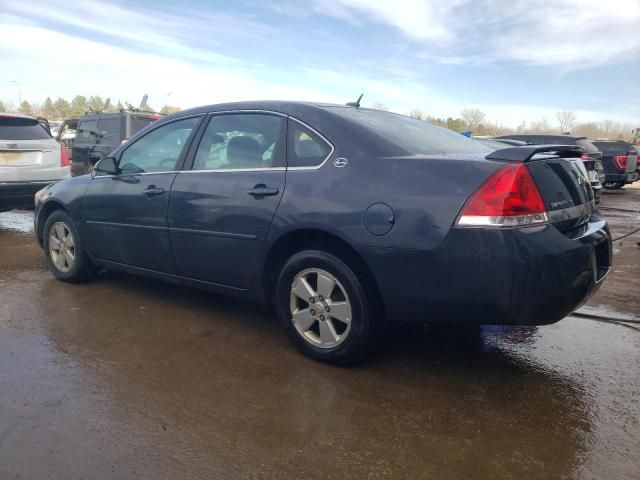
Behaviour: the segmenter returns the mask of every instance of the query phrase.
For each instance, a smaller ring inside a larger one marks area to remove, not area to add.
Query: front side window
[[[191,133],[201,118],[193,117],[169,123],[151,131],[134,142],[121,154],[119,165],[120,171],[124,174],[133,174],[175,171],[181,154],[187,144]]]
[[[289,129],[288,162],[288,167],[314,167],[320,165],[327,157],[331,151],[331,147],[327,142],[307,128],[293,121],[291,121]]]
[[[193,170],[222,170],[267,168],[283,166],[283,151],[281,139],[284,121],[281,117],[269,114],[249,113],[216,115],[212,117],[201,139],[194,162]]]

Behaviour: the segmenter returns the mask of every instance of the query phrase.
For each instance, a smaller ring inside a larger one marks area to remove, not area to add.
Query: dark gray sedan
[[[494,150],[453,132],[402,115],[348,106],[287,102],[246,102],[210,106],[183,111],[154,122],[96,165],[94,173],[56,183],[36,194],[36,234],[54,277],[67,282],[86,281],[97,268],[121,270],[273,304],[293,343],[312,358],[339,364],[355,363],[371,351],[386,326],[409,321],[536,325],[557,322],[587,300],[607,274],[611,264],[610,236],[605,222],[594,209],[593,191],[579,163],[583,149],[569,145],[538,145]]]

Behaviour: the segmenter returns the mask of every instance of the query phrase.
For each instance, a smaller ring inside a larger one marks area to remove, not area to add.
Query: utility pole
[[[20,107],[22,103],[21,88],[19,81],[13,80],[10,82],[16,84],[18,91],[18,95],[19,103],[18,108]]]

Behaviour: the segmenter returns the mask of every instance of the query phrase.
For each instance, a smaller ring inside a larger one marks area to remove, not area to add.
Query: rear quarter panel
[[[285,192],[273,222],[270,238],[274,238],[291,229],[304,227],[322,229],[336,234],[354,246],[429,250],[436,249],[449,231],[465,201],[490,173],[499,168],[500,164],[485,160],[479,156],[449,158],[439,157],[372,158],[351,156],[349,152],[336,151],[319,170],[288,170]],[[393,225],[390,231],[383,235],[373,235],[364,227],[363,218],[366,209],[375,203],[383,203],[389,206],[393,212]],[[349,165],[342,168],[334,167],[333,160],[340,157],[348,158]]]

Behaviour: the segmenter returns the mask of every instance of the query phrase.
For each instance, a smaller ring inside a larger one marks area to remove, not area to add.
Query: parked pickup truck
[[[638,180],[639,176],[636,170],[638,165],[638,160],[636,148],[631,144],[624,141],[591,141],[602,153],[602,160],[605,173],[605,181],[603,185],[605,189],[618,189],[623,187]]]

